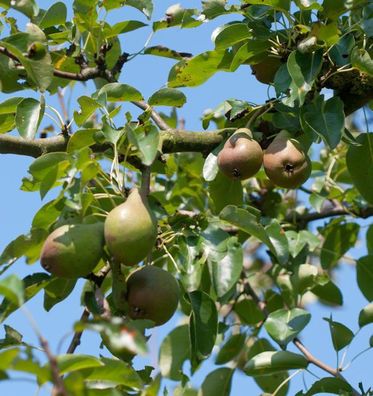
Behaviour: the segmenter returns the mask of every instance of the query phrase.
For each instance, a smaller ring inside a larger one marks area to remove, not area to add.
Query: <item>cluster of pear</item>
[[[255,175],[263,165],[265,172],[268,177],[276,186],[293,189],[298,187],[302,184],[309,178],[311,171],[311,162],[308,156],[304,151],[298,141],[292,138],[291,134],[287,130],[282,130],[274,139],[264,152],[258,142],[254,140],[251,131],[246,128],[240,128],[227,140],[223,148],[219,153],[217,159],[218,166],[221,172],[230,178],[238,180],[243,180],[251,177]]]
[[[128,266],[135,266],[147,257],[154,246],[157,236],[157,221],[145,197],[141,195],[138,189],[133,189],[125,202],[113,209],[108,215],[104,223],[98,222],[91,224],[73,224],[60,226],[50,234],[43,245],[40,262],[43,268],[59,278],[72,278],[85,277],[94,271],[104,254],[105,243],[113,261]],[[128,316],[134,319],[148,319],[153,321],[157,326],[169,321],[177,307],[179,299],[179,287],[175,278],[168,272],[158,267],[152,266],[142,266],[130,274],[126,281],[127,290]]]

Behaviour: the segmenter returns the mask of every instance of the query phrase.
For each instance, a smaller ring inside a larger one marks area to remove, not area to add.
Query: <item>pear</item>
[[[258,142],[252,138],[252,135],[250,130],[246,128],[240,128],[227,140],[223,148],[219,153],[217,159],[218,167],[223,174],[230,178],[241,180],[251,177],[257,173],[262,165],[263,157],[263,152]]]
[[[280,58],[268,56],[265,60],[253,65],[251,65],[252,73],[258,81],[264,84],[273,84],[275,76],[278,70],[282,63]]]
[[[164,324],[172,317],[178,306],[180,290],[176,279],[168,272],[158,267],[152,266],[144,266],[130,274],[127,280],[127,300],[129,308],[128,316],[134,319],[145,319],[152,320],[156,326]]]
[[[126,201],[115,208],[109,213],[106,219],[104,232],[107,246],[109,251],[114,259],[118,262],[129,266],[138,264],[141,261],[150,253],[155,243],[157,236],[157,221],[148,204],[147,199],[140,194],[138,189],[133,189],[130,193]]]
[[[104,244],[103,222],[97,222],[92,224],[67,224],[57,228],[49,235],[44,244],[42,249],[40,261],[44,269],[59,277],[72,279],[86,276],[91,273],[99,262],[103,254]]]
[[[303,150],[299,142],[291,137],[288,131],[282,130],[275,138],[265,151],[263,159],[263,164],[265,172],[270,180],[276,185],[281,187],[294,189],[302,184],[309,178],[312,168],[310,159]]]

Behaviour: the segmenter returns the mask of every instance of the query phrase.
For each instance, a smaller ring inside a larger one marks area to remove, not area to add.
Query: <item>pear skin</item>
[[[108,249],[113,258],[119,263],[129,266],[136,265],[146,257],[151,251],[155,243],[157,236],[157,221],[148,204],[147,199],[140,195],[139,189],[133,189],[130,193],[126,201],[115,208],[108,214],[105,223],[105,238]]]
[[[223,148],[219,153],[217,159],[218,167],[223,174],[232,179],[243,180],[254,176],[259,170],[262,164],[263,158],[263,152],[258,142],[252,138],[251,131],[246,128],[240,128],[227,140]]]
[[[50,234],[43,245],[40,261],[43,268],[54,275],[59,277],[72,279],[86,276],[93,271],[103,255],[104,241],[103,222],[97,222],[92,224],[69,224],[59,227]]]
[[[298,141],[292,138],[290,134],[283,129],[275,138],[265,151],[263,159],[263,164],[265,172],[269,179],[276,185],[280,187],[292,189],[296,188],[303,184],[309,177],[312,169],[311,162],[308,156],[303,150]]]
[[[144,266],[130,274],[127,280],[127,298],[129,309],[129,316],[133,319],[145,319],[152,320],[156,326],[164,324],[172,317],[178,306],[180,290],[176,279],[168,272],[158,267],[152,266]]]

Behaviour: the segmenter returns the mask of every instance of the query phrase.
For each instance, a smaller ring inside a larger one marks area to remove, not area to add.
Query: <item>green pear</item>
[[[156,326],[164,324],[172,317],[178,306],[180,290],[176,279],[168,272],[158,267],[152,266],[144,266],[130,274],[127,280],[127,298],[129,309],[128,315],[133,319],[147,319],[153,321]]]
[[[103,222],[97,222],[92,224],[67,224],[57,228],[49,235],[44,244],[42,249],[40,261],[43,268],[54,275],[63,278],[68,278],[72,279],[86,276],[91,273],[99,262],[103,254],[104,244]]]
[[[265,151],[263,159],[263,164],[265,172],[270,180],[276,185],[280,187],[289,188],[293,189],[298,187],[306,181],[309,177],[312,169],[311,162],[308,156],[303,150],[299,142],[291,137],[288,131],[282,130],[275,138]]]
[[[219,153],[217,159],[218,166],[221,172],[228,177],[234,179],[241,180],[249,178],[255,175],[259,170],[262,164],[263,158],[263,152],[258,142],[252,138],[252,134],[250,130],[246,128],[240,128],[227,140],[223,148]]]
[[[105,238],[108,249],[114,259],[118,262],[129,266],[138,264],[141,261],[150,253],[155,243],[157,236],[157,221],[148,204],[147,199],[140,194],[138,189],[133,189],[130,193],[126,201],[115,208],[108,214],[105,223]]]

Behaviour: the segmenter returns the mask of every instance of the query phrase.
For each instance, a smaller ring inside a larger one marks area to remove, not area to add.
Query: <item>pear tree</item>
[[[56,396],[151,396],[155,395],[220,396],[249,394],[278,395],[373,395],[369,372],[373,343],[365,328],[373,323],[373,116],[373,4],[368,0],[203,0],[171,5],[159,0],[77,0],[50,2],[39,0],[0,0],[0,162],[9,155],[29,157],[28,173],[19,183],[22,194],[39,194],[42,200],[27,231],[0,248],[0,318],[6,332],[0,343],[0,385],[15,384],[18,376],[27,376],[32,389]],[[258,100],[253,89],[217,104],[211,96],[191,130],[182,115],[190,97],[214,83],[218,75],[245,76],[260,87],[266,100]],[[71,336],[65,349],[65,338],[56,344],[48,327],[39,328],[28,305],[37,300],[47,316],[60,307],[78,307],[82,312],[59,332]],[[163,80],[156,81],[158,88],[148,96],[125,73],[130,64],[139,67],[150,60],[166,70]],[[193,54],[188,44],[209,30],[213,45]],[[177,30],[189,38],[177,48],[167,44]],[[11,320],[19,312],[31,326],[15,326]],[[140,31],[149,37],[138,51],[129,50],[139,44]],[[353,287],[361,300],[352,308],[351,297]],[[341,282],[340,274],[349,266],[349,282]],[[88,333],[96,335],[96,344],[85,345]],[[348,309],[348,320],[339,308]]]

